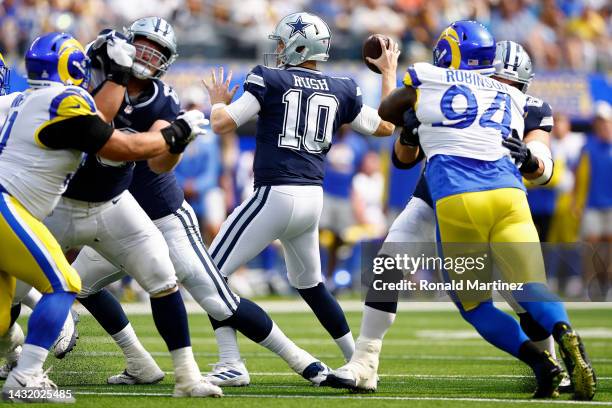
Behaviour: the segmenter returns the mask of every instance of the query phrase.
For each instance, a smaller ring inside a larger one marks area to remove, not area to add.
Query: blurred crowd
[[[360,59],[362,40],[370,33],[384,33],[401,42],[404,61],[430,60],[430,50],[439,32],[451,21],[461,19],[475,19],[488,26],[497,38],[517,41],[527,47],[534,59],[538,70],[608,71],[612,68],[611,19],[612,4],[605,0],[134,0],[2,0],[0,4],[0,18],[1,24],[0,51],[14,57],[21,55],[37,33],[52,30],[69,31],[81,39],[90,39],[102,28],[107,26],[120,27],[139,17],[155,15],[168,19],[177,29],[180,45],[179,51],[183,57],[204,55],[208,58],[258,58],[268,47],[265,40],[280,17],[295,11],[311,11],[323,17],[332,28],[333,38],[332,59]]]

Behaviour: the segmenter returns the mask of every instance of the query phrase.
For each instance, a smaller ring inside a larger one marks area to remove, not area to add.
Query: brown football
[[[383,39],[385,46],[388,49],[390,45],[390,40],[387,36],[380,34],[373,34],[366,39],[363,44],[362,50],[362,54],[363,60],[367,67],[374,72],[380,74],[381,72],[377,67],[366,60],[366,57],[369,57],[373,59],[377,59],[382,54],[382,50],[379,38]]]

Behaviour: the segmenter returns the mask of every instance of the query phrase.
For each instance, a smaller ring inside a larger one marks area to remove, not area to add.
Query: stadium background
[[[437,34],[450,21],[466,18],[476,19],[489,27],[497,39],[514,40],[526,46],[534,60],[536,77],[529,92],[546,100],[552,105],[558,125],[553,132],[557,177],[549,187],[530,190],[530,205],[543,240],[562,243],[602,241],[604,237],[581,235],[583,208],[592,194],[605,199],[612,210],[612,184],[607,177],[592,178],[580,153],[588,140],[600,140],[608,147],[612,142],[612,96],[610,81],[612,70],[611,17],[612,5],[604,0],[477,0],[473,1],[447,0],[139,0],[5,0],[0,3],[0,48],[12,69],[11,88],[17,91],[27,86],[23,74],[22,57],[28,45],[40,33],[55,30],[73,33],[83,44],[93,40],[100,29],[108,26],[120,29],[136,18],[151,15],[164,17],[175,26],[179,43],[179,58],[164,79],[176,88],[184,107],[197,107],[208,113],[210,106],[207,95],[200,81],[215,66],[221,64],[233,70],[235,83],[241,83],[250,68],[263,61],[262,55],[272,47],[267,37],[280,17],[294,11],[305,10],[319,14],[330,24],[333,35],[330,62],[324,65],[324,71],[354,78],[363,90],[365,103],[376,106],[379,99],[379,77],[367,70],[360,60],[362,40],[371,33],[384,33],[401,43],[400,72],[411,62],[431,59],[430,50]],[[367,139],[344,129],[336,136],[330,154],[325,187],[326,199],[339,201],[345,216],[327,221],[324,214],[321,236],[323,268],[332,287],[342,290],[358,283],[359,243],[383,238],[388,226],[410,197],[421,168],[399,172],[388,164],[393,139]],[[229,212],[249,194],[252,185],[251,172],[254,125],[244,125],[235,135],[216,135],[211,132],[189,148],[177,172],[189,200],[200,217],[202,230],[210,241]],[[289,294],[280,247],[273,245],[230,281],[235,289],[243,295]],[[584,289],[581,264],[578,260],[574,267],[561,271],[550,270],[552,285],[559,285],[568,297],[581,297]],[[139,290],[127,279],[116,288],[126,301],[139,299]],[[611,153],[602,168],[612,169]]]

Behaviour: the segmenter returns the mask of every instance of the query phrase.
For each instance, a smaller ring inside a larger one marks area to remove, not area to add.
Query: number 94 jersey
[[[255,187],[266,185],[321,185],[324,174],[324,158],[331,145],[333,135],[341,125],[352,122],[362,109],[361,90],[351,78],[326,76],[319,71],[297,67],[279,69],[257,66],[248,74],[243,89],[254,95],[260,104],[259,118],[257,123],[256,146],[254,165]]]
[[[427,63],[417,63],[407,69],[403,83],[416,89],[418,98],[414,108],[421,125],[418,130],[422,147],[429,160],[436,155],[458,156],[486,161],[496,161],[507,155],[509,151],[501,145],[501,140],[511,136],[514,129],[521,138],[524,130],[524,117],[527,97],[517,89],[485,76],[472,71],[440,68]]]

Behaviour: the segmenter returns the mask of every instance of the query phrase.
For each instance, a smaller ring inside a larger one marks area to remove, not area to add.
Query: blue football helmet
[[[90,61],[82,45],[70,35],[65,33],[52,32],[36,38],[25,55],[25,62],[29,85],[35,86],[47,86],[51,82],[57,82],[67,85],[73,85],[88,89],[90,74]]]
[[[433,49],[433,64],[440,67],[446,68],[470,70],[478,70],[485,74],[492,74],[494,71],[494,63],[496,51],[496,43],[492,34],[481,24],[475,21],[461,20],[453,23],[444,30],[439,37]]]
[[[10,71],[4,60],[3,56],[0,52],[0,97],[1,95],[5,95],[8,93],[9,87],[9,83]]]

